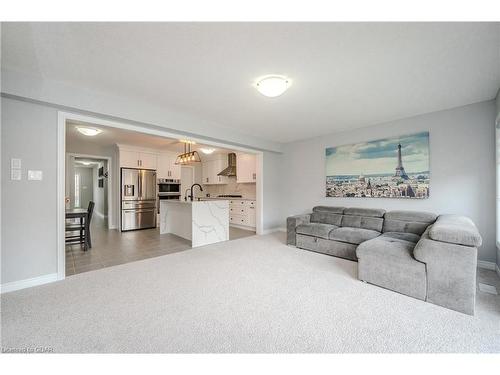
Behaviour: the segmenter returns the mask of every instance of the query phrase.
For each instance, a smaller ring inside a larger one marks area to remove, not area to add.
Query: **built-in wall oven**
[[[181,185],[181,181],[178,179],[158,179],[158,202],[157,206],[159,211],[160,206],[159,201],[165,199],[172,199],[179,200],[181,195],[180,189]]]

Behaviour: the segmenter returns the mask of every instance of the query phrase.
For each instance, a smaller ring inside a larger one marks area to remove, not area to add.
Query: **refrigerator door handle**
[[[140,170],[138,174],[138,187],[139,193],[138,198],[141,199],[142,199],[142,170]]]

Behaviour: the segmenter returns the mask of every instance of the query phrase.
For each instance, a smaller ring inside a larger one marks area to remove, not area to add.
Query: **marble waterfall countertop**
[[[218,242],[229,240],[229,200],[215,200],[186,201],[182,200],[160,200],[160,234],[171,233],[192,241],[192,247],[196,247]]]

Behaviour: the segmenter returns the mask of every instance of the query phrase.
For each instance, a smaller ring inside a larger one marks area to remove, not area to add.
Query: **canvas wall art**
[[[429,132],[422,132],[414,134],[377,140],[355,144],[326,148],[326,197],[358,197],[424,199],[429,197],[430,170],[429,165]]]

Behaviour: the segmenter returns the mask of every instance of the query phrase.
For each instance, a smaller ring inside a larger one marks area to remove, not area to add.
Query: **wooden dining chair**
[[[79,243],[84,245],[84,251],[86,251],[92,247],[90,225],[93,214],[95,203],[92,201],[90,201],[87,209],[87,213],[83,221],[76,223],[66,223],[66,235],[65,240],[66,244],[72,244]],[[76,232],[80,233],[77,235],[73,234]]]

